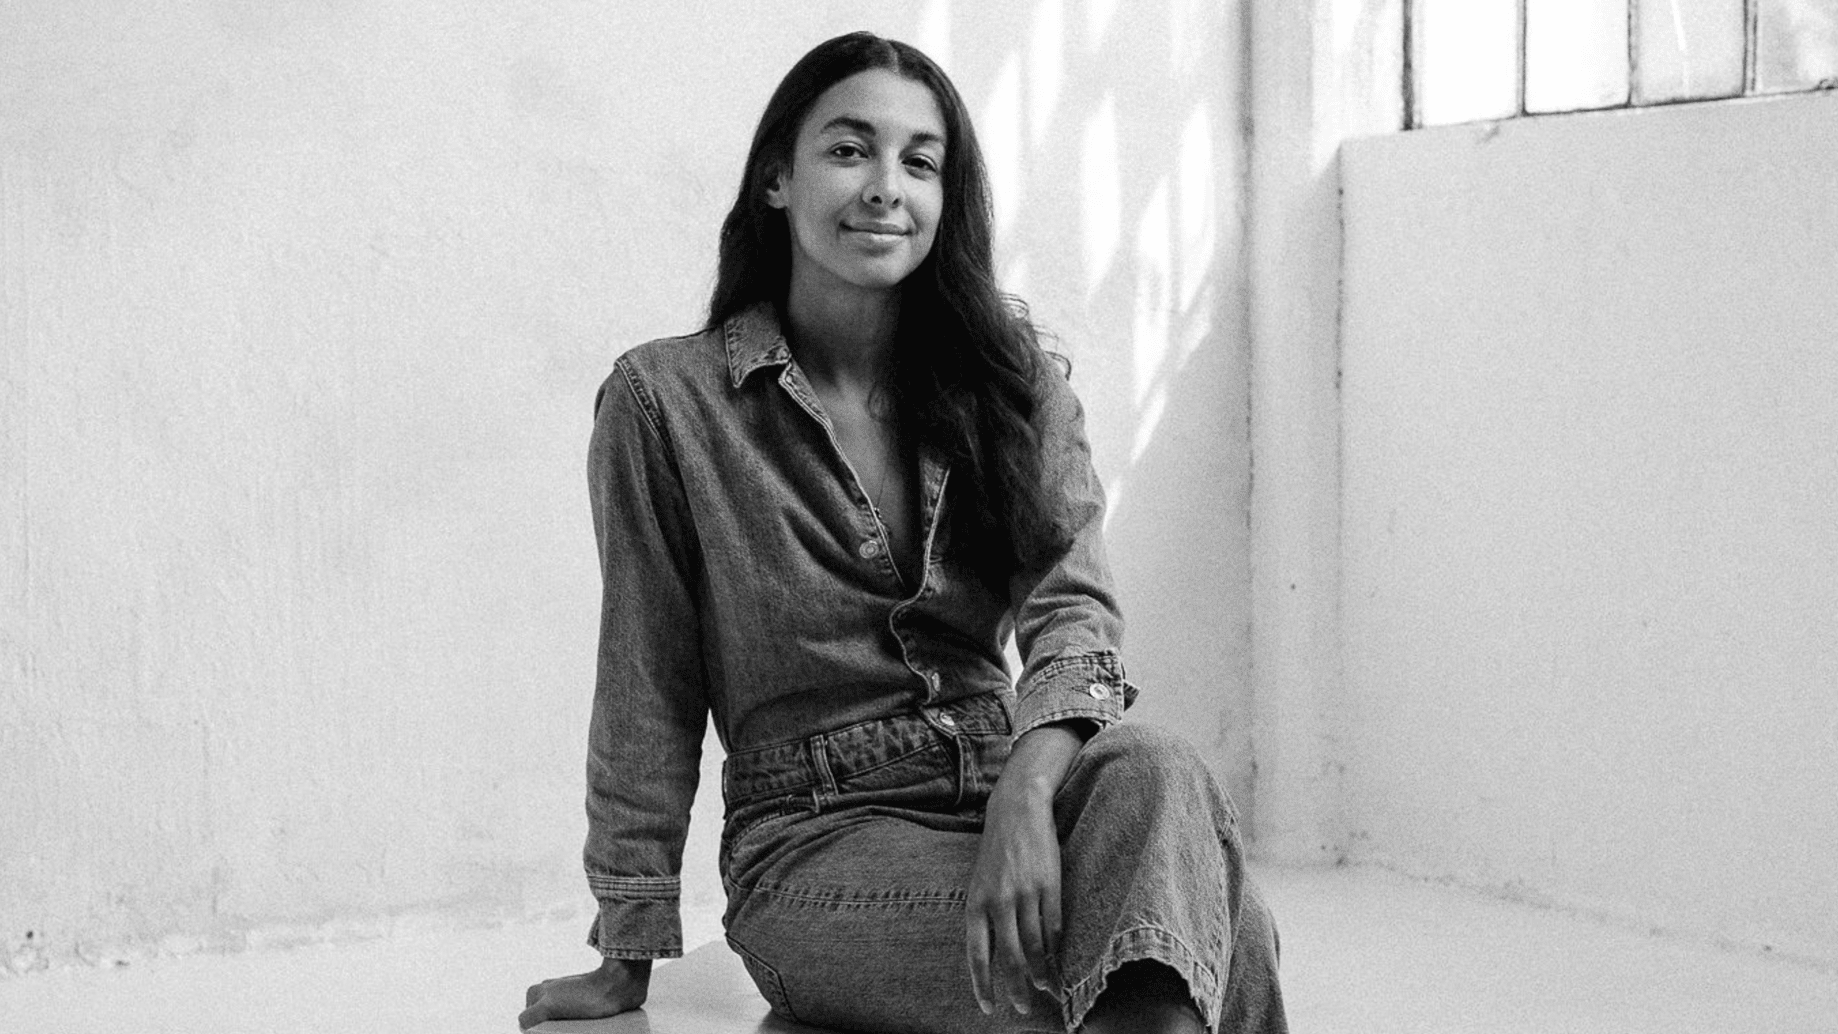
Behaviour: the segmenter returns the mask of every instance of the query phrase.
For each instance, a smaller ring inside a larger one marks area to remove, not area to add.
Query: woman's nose
[[[896,207],[902,202],[897,167],[886,163],[877,163],[863,190],[863,200],[872,205],[883,207]]]

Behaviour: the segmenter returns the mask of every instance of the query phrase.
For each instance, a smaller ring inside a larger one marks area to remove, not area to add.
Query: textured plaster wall
[[[1148,689],[1140,712],[1201,742],[1235,791],[1247,792],[1246,416],[1241,275],[1240,8],[1191,0],[772,4],[231,0],[129,5],[90,0],[19,0],[0,9],[0,936],[17,968],[137,946],[184,950],[585,909],[579,799],[598,595],[582,473],[592,394],[621,348],[695,326],[711,277],[715,230],[735,187],[751,124],[780,73],[814,41],[860,26],[915,40],[946,60],[978,118],[996,182],[1002,278],[1030,299],[1075,362],[1100,470],[1116,499],[1109,534],[1131,624],[1130,675]],[[714,902],[715,759],[711,755],[688,865],[691,904]]]
[[[1808,97],[1454,128],[1355,143],[1346,152],[1344,621],[1351,855],[1712,938],[1838,961],[1838,795],[1838,646],[1838,301],[1836,97]]]

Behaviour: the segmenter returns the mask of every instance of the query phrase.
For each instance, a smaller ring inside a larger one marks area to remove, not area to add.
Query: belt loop
[[[951,736],[958,762],[957,796],[953,806],[961,809],[970,793],[977,788],[977,756],[975,747],[968,737],[960,734]]]
[[[825,795],[835,796],[839,791],[829,762],[825,737],[821,734],[808,738],[807,743],[817,784],[812,787],[813,811],[820,814],[822,809],[822,800]]]

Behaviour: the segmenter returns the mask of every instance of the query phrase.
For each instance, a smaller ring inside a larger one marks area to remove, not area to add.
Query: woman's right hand
[[[548,979],[530,987],[526,997],[526,1008],[519,1016],[519,1027],[524,1030],[549,1019],[591,1019],[608,1017],[637,1008],[646,1000],[652,961],[604,958],[599,969],[585,973]]]

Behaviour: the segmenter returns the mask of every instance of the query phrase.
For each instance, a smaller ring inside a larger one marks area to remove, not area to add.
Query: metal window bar
[[[1401,15],[1402,45],[1401,76],[1403,127],[1406,131],[1418,128],[1422,125],[1417,105],[1416,73],[1415,66],[1416,30],[1415,26],[1417,6],[1416,0],[1403,0]],[[1744,0],[1752,5],[1756,0]]]
[[[1521,117],[1527,114],[1528,56],[1528,20],[1529,0],[1517,0],[1516,9],[1516,25],[1517,83],[1516,114]]]
[[[1753,94],[1757,86],[1760,0],[1744,0],[1744,64],[1742,94],[1746,96]]]
[[[1642,88],[1641,32],[1642,24],[1642,6],[1639,0],[1627,0],[1627,50],[1629,85],[1628,100],[1629,106],[1638,106],[1648,103]],[[1744,0],[1745,4],[1751,0]]]

